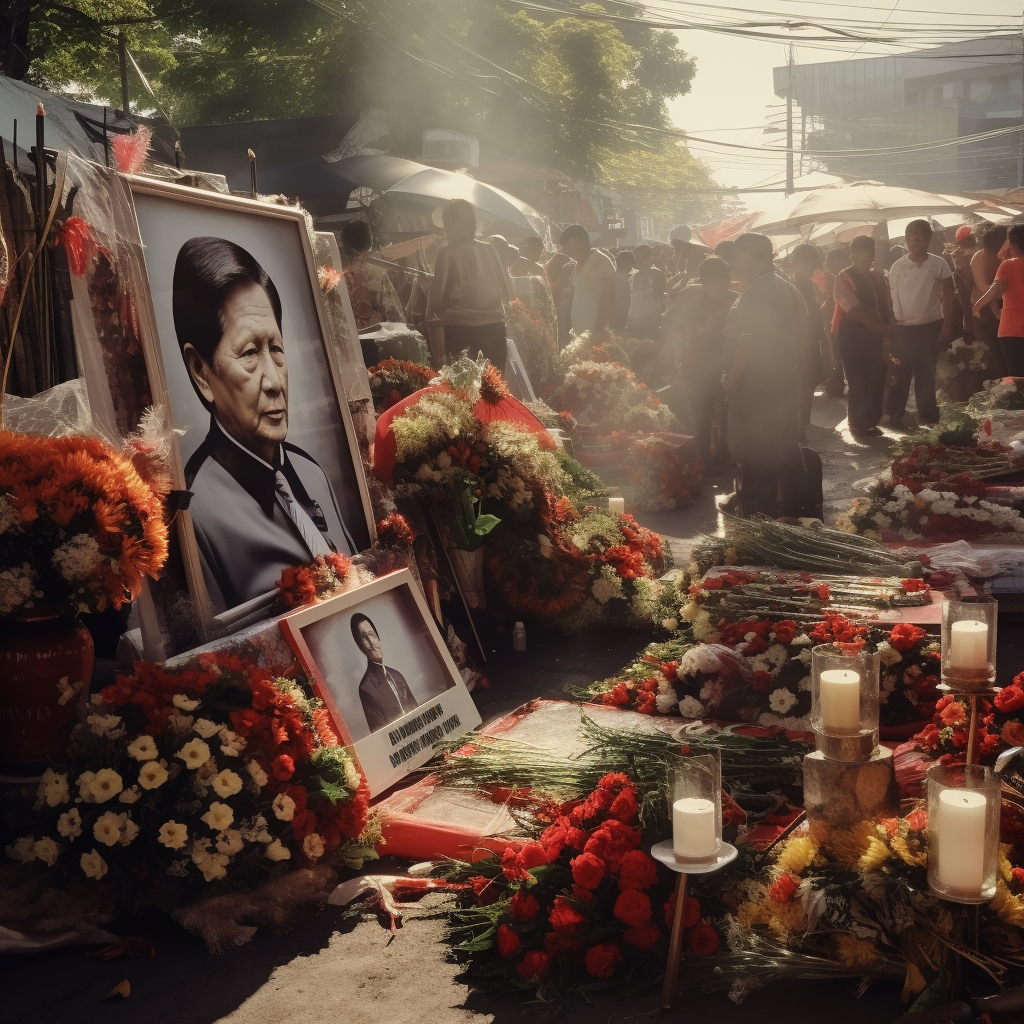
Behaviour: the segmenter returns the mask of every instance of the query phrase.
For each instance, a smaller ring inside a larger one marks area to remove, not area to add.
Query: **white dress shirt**
[[[943,319],[941,300],[943,282],[952,277],[952,271],[944,259],[929,252],[922,263],[914,263],[907,254],[897,260],[889,270],[889,282],[894,314],[898,324],[908,326],[926,324]]]

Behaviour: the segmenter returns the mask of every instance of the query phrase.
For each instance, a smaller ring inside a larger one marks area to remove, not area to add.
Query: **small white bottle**
[[[514,625],[512,636],[514,651],[525,651],[527,646],[525,624],[521,621],[516,621]]]

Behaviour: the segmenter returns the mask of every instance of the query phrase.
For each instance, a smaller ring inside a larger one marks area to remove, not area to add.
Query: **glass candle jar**
[[[943,607],[942,632],[942,682],[956,692],[968,692],[988,689],[994,685],[996,676],[996,639],[998,612],[998,602],[989,598],[979,598],[945,601]]]
[[[670,757],[669,772],[669,808],[672,824],[673,850],[678,864],[706,865],[717,861],[722,844],[721,757],[719,748],[709,747],[695,754]]]
[[[812,698],[811,721],[817,748],[827,759],[849,762],[869,761],[878,745],[880,655],[865,648],[858,650],[851,645],[832,643],[815,647],[812,651]]]
[[[960,903],[975,904],[990,901],[996,892],[1001,797],[998,777],[989,768],[977,765],[942,766],[934,765],[928,772],[926,781],[928,820],[928,879],[931,890],[943,898]]]

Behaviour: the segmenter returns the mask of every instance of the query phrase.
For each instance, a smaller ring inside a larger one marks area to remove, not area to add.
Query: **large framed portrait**
[[[330,714],[339,737],[353,748],[375,797],[428,760],[436,747],[479,725],[481,718],[409,570],[403,569],[324,602],[289,613],[280,620],[281,629]]]
[[[332,340],[304,215],[300,210],[137,178],[128,178],[149,289],[139,303],[140,332],[154,402],[165,400],[176,438],[173,456],[177,488],[190,493],[188,509],[178,516],[182,567],[170,567],[170,576],[184,581],[207,634],[222,632],[271,604],[276,581],[287,566],[302,564],[332,550],[351,555],[369,547],[374,539],[374,520],[339,363],[340,353]]]

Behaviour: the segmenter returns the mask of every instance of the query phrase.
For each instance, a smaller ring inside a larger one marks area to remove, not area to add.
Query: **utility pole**
[[[123,27],[118,29],[118,58],[120,77],[122,111],[126,116],[130,114],[130,102],[128,82],[128,68],[126,42]]]
[[[794,158],[793,147],[794,143],[793,122],[794,68],[794,55],[793,44],[790,42],[788,60],[788,84],[786,105],[787,109],[786,114],[786,196],[791,195],[794,190]]]

